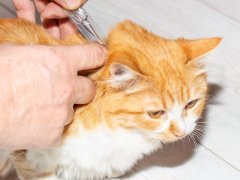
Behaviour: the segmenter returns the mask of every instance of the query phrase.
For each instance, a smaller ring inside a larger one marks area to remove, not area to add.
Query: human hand
[[[94,84],[88,78],[76,75],[78,71],[83,70],[96,68],[103,65],[105,57],[105,50],[101,46],[96,44],[73,46],[59,46],[55,47],[51,46],[33,45],[28,45],[22,46],[18,45],[2,44],[0,47],[0,136],[0,149],[14,149],[45,148],[55,145],[61,137],[65,125],[71,121],[74,112],[73,107],[74,104],[83,104],[88,103],[92,100],[95,93]]]
[[[67,36],[76,32],[76,28],[74,26],[67,17],[67,15],[64,9],[70,9],[68,10],[76,9],[84,4],[87,0],[53,0],[51,1],[47,0],[13,0],[17,12],[17,16],[20,18],[26,19],[32,22],[35,22],[35,11],[34,2],[37,9],[41,16],[41,20],[46,30],[52,35],[57,38],[63,38]]]

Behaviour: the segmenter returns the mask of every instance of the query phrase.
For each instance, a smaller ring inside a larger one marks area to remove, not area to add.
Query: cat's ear
[[[134,91],[134,88],[136,91],[136,85],[140,77],[140,74],[136,72],[126,65],[119,63],[112,63],[109,68],[110,74],[110,80],[108,81],[111,85],[113,87],[117,89],[126,91],[130,93],[130,92]]]
[[[182,47],[187,56],[188,59],[186,63],[195,59],[197,59],[205,55],[212,50],[221,42],[222,38],[218,37],[214,37],[216,38],[206,38],[193,40],[179,39],[178,41]]]

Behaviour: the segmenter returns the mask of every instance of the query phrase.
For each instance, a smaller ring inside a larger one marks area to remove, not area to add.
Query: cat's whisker
[[[204,134],[205,131],[201,129],[196,129],[192,132],[195,133],[200,134]]]
[[[56,149],[35,151],[31,150],[16,152],[13,159],[17,158],[16,168],[21,175],[28,170],[27,177],[44,172],[52,174],[56,168],[56,174],[65,179],[111,179],[126,172],[140,159],[158,149],[163,144],[179,145],[197,147],[204,133],[207,123],[201,118],[205,103],[207,90],[206,72],[198,57],[202,56],[217,46],[221,38],[212,38],[193,40],[181,39],[173,40],[164,39],[150,33],[143,28],[129,21],[125,21],[114,28],[106,39],[109,48],[104,67],[93,71],[83,71],[79,74],[85,75],[96,84],[96,96],[91,103],[74,108],[74,121],[64,129],[63,140]],[[85,43],[82,38],[73,35],[70,39],[62,40],[54,39],[45,32],[43,28],[22,20],[12,21],[0,19],[0,42],[31,44],[38,44],[44,42],[49,45],[72,45]],[[183,138],[179,138],[175,132],[181,132],[187,127],[191,127],[192,123],[197,126],[194,131]],[[57,110],[54,117],[59,118]],[[37,177],[27,178],[22,179],[34,179]],[[25,171],[21,174],[21,168]],[[47,64],[46,60],[43,65]]]
[[[202,136],[195,134],[194,133],[194,138],[196,138],[196,140],[201,140]]]
[[[189,146],[190,144],[191,146],[191,140],[190,136],[187,136]]]
[[[206,126],[202,125],[196,125],[195,129],[204,129],[202,130],[206,129]]]
[[[203,125],[196,125],[195,129],[203,129],[203,131],[206,127]]]
[[[200,123],[195,125],[198,127],[205,127],[206,125],[207,124],[202,124]]]
[[[193,144],[195,148],[195,146],[194,142],[191,136],[189,135],[187,136],[189,140],[189,145],[192,145]]]
[[[207,125],[207,123],[197,123],[196,126],[199,127],[206,127]]]
[[[202,125],[196,125],[195,129],[200,129],[205,130],[206,128],[206,126]]]
[[[206,128],[206,126],[202,125],[196,125],[195,129],[200,129],[205,130]]]
[[[199,130],[197,129],[193,132],[195,133],[203,135],[205,134],[205,130]]]
[[[195,133],[201,134],[204,134],[205,130],[206,129],[197,128],[196,127],[192,133],[194,134]]]
[[[194,147],[197,148],[198,146],[198,144],[195,138],[192,133],[189,135],[192,140],[193,144],[194,142]]]
[[[194,130],[196,131],[192,131],[194,132],[192,133],[194,137],[198,140],[198,143],[203,137],[204,133],[202,131]]]
[[[197,123],[196,126],[200,126],[204,127],[208,124],[206,123]]]
[[[195,123],[200,124],[207,124],[209,122],[198,121]]]
[[[204,129],[203,129],[196,129],[193,131],[203,133],[204,135],[205,131]]]
[[[191,144],[191,142],[189,141],[191,141],[189,137],[190,136],[187,136],[181,140],[188,146],[192,145]]]

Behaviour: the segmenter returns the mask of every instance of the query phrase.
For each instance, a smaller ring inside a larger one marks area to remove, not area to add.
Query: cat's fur
[[[194,129],[197,121],[203,111],[207,94],[207,88],[206,73],[199,57],[207,53],[219,44],[221,38],[210,38],[194,40],[187,40],[183,39],[171,40],[161,38],[147,31],[143,28],[129,21],[125,21],[115,27],[110,33],[106,41],[108,52],[107,62],[104,67],[89,76],[95,82],[97,89],[96,97],[90,104],[77,108],[72,123],[65,128],[63,141],[58,147],[47,150],[25,150],[12,152],[2,151],[0,168],[13,163],[21,179],[45,179],[49,180],[61,178],[70,180],[79,179],[101,179],[115,177],[125,174],[139,159],[161,147],[161,143],[176,141],[190,134]],[[57,40],[48,35],[43,28],[23,20],[0,20],[0,43],[31,44],[66,45],[86,43],[82,37],[76,35],[65,40]]]

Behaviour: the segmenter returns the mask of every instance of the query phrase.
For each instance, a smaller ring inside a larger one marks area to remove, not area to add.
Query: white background
[[[180,143],[169,145],[160,151],[140,162],[131,175],[121,179],[142,180],[240,180],[240,0],[131,0],[89,0],[86,6],[86,8],[100,28],[105,34],[117,23],[125,19],[130,19],[142,25],[157,34],[164,37],[173,38],[183,37],[190,38],[195,38],[217,36],[224,37],[220,46],[206,58],[210,84],[210,96],[206,114],[204,119],[207,123],[206,132],[197,150],[186,144]],[[14,9],[11,4],[11,0],[0,0],[0,17],[4,18],[9,17],[15,17]],[[14,178],[6,178],[12,180]]]

